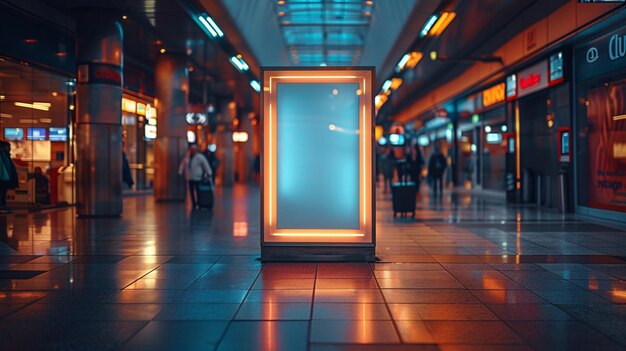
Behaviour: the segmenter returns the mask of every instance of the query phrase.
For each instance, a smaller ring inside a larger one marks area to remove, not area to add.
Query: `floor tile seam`
[[[5,315],[0,318],[0,320],[7,320],[7,317],[9,317],[29,307],[34,304],[38,301],[48,296],[48,294],[46,294],[46,295],[36,299],[28,303],[24,304],[25,305],[21,307],[13,311],[12,311]]]
[[[254,279],[243,298],[239,304],[232,317],[228,322],[222,334],[215,344],[214,350],[217,350],[219,346],[223,341],[228,331],[232,325],[235,319],[242,307],[248,296],[252,290],[252,288],[259,278],[261,274],[262,267],[257,273]],[[205,289],[199,290],[201,291]]]
[[[307,326],[307,342],[306,351],[310,351],[311,349],[312,329],[312,325],[314,309],[315,299],[316,295],[317,279],[319,264],[319,262],[315,262],[315,269],[313,285],[309,315],[309,320]]]
[[[621,342],[618,340],[613,338],[612,336],[607,334],[593,325],[581,319],[580,319],[573,314],[566,310],[560,307],[561,306],[567,306],[578,305],[576,304],[551,304],[555,307],[566,314],[572,317],[575,321],[579,322],[597,332],[604,336],[611,341],[618,345],[620,345],[626,347],[626,342]],[[588,307],[594,305],[587,304],[583,304]]]
[[[400,344],[404,344],[404,341],[401,334],[398,326],[389,306],[389,305],[380,285],[378,279],[375,274],[375,271],[373,270],[371,265],[368,265],[372,274],[374,277],[376,284],[378,288],[377,290],[381,296],[386,310],[388,314],[393,327],[394,331],[395,332]]]
[[[497,314],[473,292],[473,290],[468,288],[467,286],[457,279],[457,280],[461,285],[465,287],[466,291],[468,291],[478,302],[478,303],[482,305],[492,313],[498,320],[499,321],[505,324],[509,330],[521,340],[524,344],[529,345],[530,345],[526,340],[519,335],[512,327]],[[445,267],[443,268],[456,279],[456,276],[455,276]],[[432,333],[431,329],[426,324],[426,328]]]
[[[528,345],[535,349],[537,349],[532,343],[531,344],[532,340],[524,338],[522,335],[518,334],[516,330],[512,327],[511,323],[529,323],[536,322],[543,323],[547,322],[558,323],[568,323],[574,321],[580,323],[589,328],[595,331],[617,345],[626,345],[619,342],[603,332],[592,325],[584,321],[579,319],[570,313],[565,310],[561,309],[558,304],[554,304],[546,300],[547,304],[551,305],[559,310],[572,317],[574,320],[566,321],[559,321],[561,320],[554,321],[538,320],[540,321],[518,320],[503,320],[501,321],[522,340]],[[489,308],[489,306],[486,307]]]
[[[144,324],[141,328],[139,328],[133,333],[123,341],[121,342],[121,346],[125,346],[127,344],[136,336],[148,326],[152,321],[152,320],[148,321],[144,321],[143,320]]]

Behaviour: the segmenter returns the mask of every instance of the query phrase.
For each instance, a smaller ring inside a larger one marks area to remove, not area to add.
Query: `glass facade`
[[[19,187],[13,191],[9,191],[7,198],[9,207],[44,207],[64,203],[73,203],[74,185],[71,164],[73,160],[73,140],[71,122],[74,109],[74,81],[69,77],[43,70],[22,62],[18,63],[7,59],[0,59],[0,139],[8,141],[11,145],[11,157],[18,173]]]
[[[578,98],[577,128],[578,142],[576,159],[579,165],[578,174],[579,205],[599,209],[622,212],[626,212],[626,75],[626,74],[601,77],[590,80],[578,86]]]
[[[156,131],[156,110],[151,99],[140,98],[125,93],[122,104],[123,149],[129,164],[134,185],[124,184],[125,191],[132,191],[152,189],[153,185],[154,165],[154,139]]]

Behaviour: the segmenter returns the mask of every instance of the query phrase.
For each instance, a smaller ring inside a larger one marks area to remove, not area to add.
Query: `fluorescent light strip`
[[[410,57],[410,55],[409,54],[405,54],[399,62],[396,68],[396,71],[400,71],[403,70]]]
[[[269,143],[270,147],[269,156],[269,198],[270,202],[269,211],[269,224],[271,230],[273,215],[273,195],[274,197],[273,188],[273,146],[272,142],[273,138],[272,131],[272,104],[270,101],[269,110]]]
[[[260,92],[260,87],[261,89],[259,82],[255,80],[254,80],[250,82],[251,87],[257,92]]]
[[[362,151],[363,174],[362,178],[363,188],[363,216],[362,218],[364,228],[366,223],[366,201],[367,203],[366,180],[367,169],[366,162],[366,140],[367,128],[366,107],[364,103],[362,108],[363,112],[363,123],[362,142],[363,146]]]
[[[625,120],[626,118],[626,114],[622,115],[617,115],[612,117],[612,118],[614,121],[621,120]]]
[[[250,68],[249,67],[246,62],[242,59],[235,56],[233,56],[230,58],[230,62],[241,72],[246,71]]]
[[[217,37],[218,35],[218,34],[213,28],[206,20],[204,17],[200,16],[198,17],[200,21],[207,29],[213,37]]]
[[[437,20],[438,19],[438,15],[432,15],[426,23],[423,28],[420,34],[421,37],[423,37],[427,35],[430,30]]]
[[[230,58],[231,63],[240,71],[243,71],[244,69],[244,68],[240,61],[239,61],[237,57],[234,56]]]
[[[50,106],[44,105],[47,103],[32,103],[34,104],[19,102],[14,102],[14,105],[18,107],[28,108],[32,109],[45,111],[49,111]]]
[[[219,37],[223,37],[224,35],[224,33],[223,32],[212,18],[213,17],[207,16],[207,18],[206,19],[216,32]]]
[[[389,90],[392,84],[391,80],[386,80],[383,85],[382,88],[383,91],[386,92]]]
[[[456,16],[456,13],[452,12],[443,12],[440,18],[439,19],[432,28],[430,32],[430,35],[435,36],[437,36],[441,34],[448,26],[453,20]]]
[[[273,236],[285,236],[308,237],[362,237],[365,235],[361,233],[272,233]]]

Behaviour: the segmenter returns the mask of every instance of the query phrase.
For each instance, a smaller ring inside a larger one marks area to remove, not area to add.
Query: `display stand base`
[[[261,260],[264,262],[349,262],[375,262],[375,246],[371,246],[352,247],[336,246],[263,246],[261,249]]]

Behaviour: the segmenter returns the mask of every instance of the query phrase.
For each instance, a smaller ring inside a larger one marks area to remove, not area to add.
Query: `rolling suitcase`
[[[213,185],[210,180],[208,181],[202,181],[198,186],[198,207],[203,208],[212,209],[214,202]]]
[[[408,168],[408,164],[401,162],[398,168],[399,172],[400,182],[391,184],[392,204],[395,219],[397,213],[404,215],[411,212],[413,219],[415,216],[417,188],[416,183],[406,181],[409,175]]]

